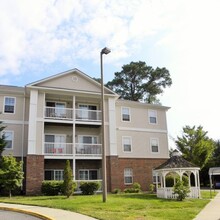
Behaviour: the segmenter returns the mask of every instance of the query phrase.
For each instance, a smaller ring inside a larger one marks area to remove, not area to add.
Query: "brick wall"
[[[141,189],[144,191],[149,190],[149,186],[152,182],[152,170],[167,160],[168,159],[153,159],[131,158],[119,158],[116,156],[110,156],[112,157],[107,157],[107,181],[108,191],[110,192],[114,190],[115,188],[119,188],[122,190],[130,186],[124,184],[124,169],[127,168],[132,168],[133,170],[133,183],[137,182],[141,185]]]
[[[41,192],[41,188],[42,182],[44,178],[44,156],[42,155],[27,155],[26,162],[26,195],[33,195],[40,194]]]

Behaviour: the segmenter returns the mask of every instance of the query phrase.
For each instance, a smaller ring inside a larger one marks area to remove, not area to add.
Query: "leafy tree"
[[[18,162],[16,161],[15,157],[11,156],[2,156],[1,166],[0,171],[0,184],[5,190],[9,192],[9,197],[11,197],[11,192],[22,185],[23,175],[24,175],[22,171],[22,161]]]
[[[63,185],[64,189],[64,193],[67,197],[68,199],[71,196],[74,190],[74,188],[73,175],[72,170],[70,166],[70,161],[68,160],[67,159],[64,171],[64,181]]]
[[[177,137],[176,143],[177,147],[182,153],[183,157],[187,160],[197,165],[201,168],[202,168],[209,162],[212,157],[215,145],[214,141],[207,136],[208,132],[204,131],[202,126],[194,127],[187,126],[183,127],[183,132],[182,137]]]
[[[5,139],[5,135],[3,134],[2,133],[2,132],[5,128],[5,126],[3,126],[3,123],[4,122],[0,121],[0,159],[2,155],[2,153],[4,150],[7,143],[6,143]]]
[[[140,61],[138,62],[132,62],[129,64],[122,66],[122,72],[115,72],[115,78],[107,83],[106,86],[121,96],[122,99],[136,101],[143,101],[149,103],[158,103],[159,101],[156,96],[163,93],[163,89],[172,85],[172,80],[171,80],[169,71],[165,68],[158,68],[154,69],[150,66],[147,66],[145,62]]]
[[[182,181],[178,180],[176,184],[175,184],[173,188],[174,194],[177,194],[177,200],[179,201],[183,201],[187,196],[187,195],[190,191],[189,185],[185,185],[184,182],[185,181]]]

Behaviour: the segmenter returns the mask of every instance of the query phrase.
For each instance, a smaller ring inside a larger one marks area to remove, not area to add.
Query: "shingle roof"
[[[198,167],[196,165],[190,162],[189,162],[186,160],[181,156],[172,156],[172,157],[162,164],[154,169],[155,170],[164,169],[177,168],[181,168]]]

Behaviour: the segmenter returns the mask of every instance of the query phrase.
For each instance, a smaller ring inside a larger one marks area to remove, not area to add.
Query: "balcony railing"
[[[73,153],[73,144],[71,143],[59,143],[49,142],[45,142],[44,145],[44,153],[47,155],[72,155]]]
[[[75,148],[75,151],[76,155],[81,156],[86,156],[84,155],[91,156],[101,156],[102,151],[101,148],[101,144],[89,144],[81,143],[77,143]]]
[[[47,155],[55,156],[60,155],[71,155],[75,154],[76,156],[89,157],[101,157],[102,152],[101,148],[101,144],[92,144],[76,143],[75,146],[71,143],[63,143],[49,142],[45,142],[44,145],[44,154]]]
[[[45,118],[52,119],[68,120],[72,120],[74,119],[77,121],[86,121],[101,122],[101,111],[99,110],[95,110],[79,109],[65,108],[51,107],[47,107],[46,105],[45,110]],[[75,115],[74,113],[75,111]]]

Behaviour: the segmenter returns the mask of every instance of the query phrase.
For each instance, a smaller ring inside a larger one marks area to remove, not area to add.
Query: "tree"
[[[149,103],[158,103],[157,95],[158,95],[163,93],[163,89],[172,85],[172,81],[170,77],[169,71],[165,68],[158,68],[154,69],[150,66],[147,66],[145,62],[140,61],[138,62],[132,62],[129,64],[122,66],[122,72],[115,72],[115,78],[107,83],[106,86],[121,96],[122,99],[136,101],[143,101]]]
[[[174,194],[177,194],[177,199],[178,201],[182,201],[186,198],[188,193],[190,193],[190,189],[189,185],[184,184],[184,181],[182,181],[178,180],[176,184],[175,184],[173,188]]]
[[[13,190],[14,190],[22,185],[23,175],[24,175],[22,169],[22,161],[18,162],[16,161],[15,157],[11,156],[2,156],[1,166],[0,171],[0,185],[9,193],[9,197],[11,197],[12,191]]]
[[[64,171],[64,181],[63,185],[64,189],[64,193],[67,197],[68,199],[71,196],[74,190],[74,186],[73,177],[72,170],[70,166],[70,161],[68,160],[67,159]]]
[[[5,128],[5,126],[3,126],[3,122],[1,120],[0,123],[0,159],[2,155],[2,153],[4,150],[7,143],[5,140],[5,136],[2,132]]]
[[[182,137],[177,137],[176,143],[177,147],[182,153],[183,157],[187,160],[197,165],[202,169],[210,160],[212,157],[215,145],[214,141],[207,136],[208,132],[204,131],[202,126],[194,127],[186,126],[184,127],[183,128],[183,133]]]

